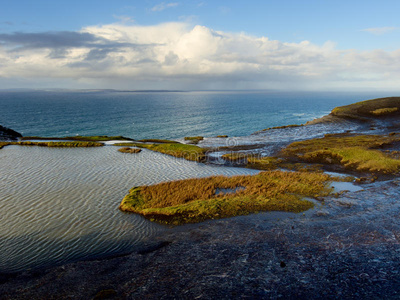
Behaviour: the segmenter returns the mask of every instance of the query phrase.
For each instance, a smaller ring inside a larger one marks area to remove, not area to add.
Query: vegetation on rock
[[[119,152],[126,153],[131,153],[131,154],[135,153],[139,153],[143,150],[136,148],[125,147],[123,148],[118,149]]]
[[[185,137],[184,140],[191,144],[197,144],[202,140],[205,138],[202,136],[195,136],[193,137]]]
[[[318,197],[328,195],[331,191],[329,184],[333,178],[325,174],[315,173],[269,171],[253,175],[228,177],[222,176],[216,176],[205,178],[191,179],[160,183],[156,185],[136,187],[132,188],[129,194],[121,201],[120,210],[137,213],[151,220],[163,223],[176,225],[191,222],[198,222],[210,219],[229,217],[263,211],[278,211],[301,212],[313,207],[313,203],[302,197]],[[219,190],[225,190],[227,193],[218,193]]]

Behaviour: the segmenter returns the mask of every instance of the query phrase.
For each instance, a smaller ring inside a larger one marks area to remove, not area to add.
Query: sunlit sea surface
[[[133,186],[153,184],[164,181],[221,174],[227,175],[254,174],[253,170],[206,165],[175,158],[146,150],[136,155],[123,154],[116,151],[116,147],[60,149],[52,148],[7,146],[0,151],[0,272],[11,272],[57,264],[100,256],[125,253],[140,248],[143,241],[164,230],[162,226],[152,223],[137,215],[123,213],[118,210],[119,203]],[[0,93],[0,124],[30,136],[113,135],[122,135],[136,139],[147,138],[167,138],[178,139],[185,136],[200,135],[211,137],[216,135],[243,136],[268,127],[295,123],[299,124],[328,113],[333,107],[383,95],[302,93],[230,92],[133,93],[123,92],[4,92]]]
[[[0,91],[0,124],[20,132],[25,136],[48,136],[101,135],[123,135],[134,139],[155,138],[169,138],[176,139],[186,136],[205,136],[210,137],[218,135],[244,136],[265,128],[293,124],[301,124],[329,113],[334,107],[376,97],[393,96],[380,93],[319,93],[293,92],[289,93],[277,92],[160,92],[156,93],[144,92],[66,92],[42,91],[10,92]]]

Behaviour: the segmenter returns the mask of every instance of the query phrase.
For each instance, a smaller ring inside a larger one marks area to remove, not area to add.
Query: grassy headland
[[[400,97],[389,97],[387,98],[382,98],[363,101],[352,104],[345,106],[338,107],[333,109],[331,113],[333,116],[357,119],[373,118],[378,116],[399,115],[400,101]]]
[[[181,180],[161,183],[156,185],[136,187],[132,188],[129,194],[121,201],[120,210],[137,213],[153,221],[176,225],[201,221],[247,214],[260,211],[277,211],[300,212],[313,207],[313,203],[302,197],[318,197],[328,195],[331,191],[329,184],[332,178],[326,174],[272,171],[270,172],[262,172],[256,175],[238,176],[232,177],[216,176],[205,178]],[[225,191],[225,193],[218,193],[218,191]]]

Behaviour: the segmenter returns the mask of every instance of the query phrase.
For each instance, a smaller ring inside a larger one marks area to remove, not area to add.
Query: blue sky
[[[0,88],[29,86],[90,87],[125,88],[142,86],[149,88],[227,89],[238,86],[242,88],[299,88],[312,89],[339,88],[342,81],[347,89],[361,89],[375,83],[377,88],[394,89],[399,79],[400,23],[397,15],[400,10],[400,1],[209,1],[205,0],[179,1],[139,1],[125,0],[103,1],[16,1],[2,1],[0,13],[0,57],[4,61],[0,65]],[[50,43],[51,38],[57,41],[67,38],[80,40],[71,44]],[[60,72],[45,66],[53,63]],[[87,60],[94,57],[99,58],[96,64]],[[116,70],[115,64],[121,64],[121,73]],[[91,42],[82,42],[82,38],[89,38]],[[195,66],[196,70],[192,72],[187,70]],[[207,44],[213,45],[211,52]]]

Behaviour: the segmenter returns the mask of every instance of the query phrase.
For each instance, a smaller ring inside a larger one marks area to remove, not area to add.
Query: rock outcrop
[[[22,136],[21,134],[9,128],[4,127],[0,125],[0,141],[5,141],[16,140]]]
[[[323,123],[338,123],[348,121],[373,124],[386,122],[388,127],[399,125],[400,107],[400,97],[389,97],[385,98],[381,98],[358,102],[353,104],[334,108],[329,115],[307,122],[306,125],[309,125]]]

